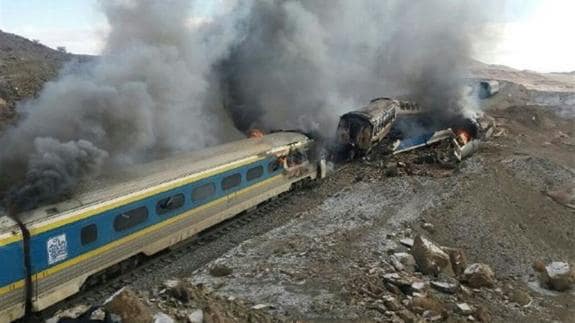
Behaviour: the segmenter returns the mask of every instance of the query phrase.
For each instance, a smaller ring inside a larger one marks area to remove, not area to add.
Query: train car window
[[[197,201],[201,201],[206,199],[213,195],[215,192],[215,187],[214,183],[207,183],[193,189],[192,194],[192,200]]]
[[[173,196],[159,200],[156,205],[156,210],[157,214],[162,215],[174,210],[181,208],[184,204],[185,202],[185,198],[183,194],[178,194]]]
[[[279,160],[273,160],[275,161],[271,161],[268,165],[268,173],[273,173],[277,172],[280,168],[280,164]]]
[[[241,174],[237,173],[226,177],[222,180],[221,185],[223,190],[227,190],[231,189],[240,185],[241,181]]]
[[[263,174],[263,167],[261,166],[256,166],[258,167],[254,167],[248,170],[247,173],[246,177],[248,181],[251,181],[261,177]]]
[[[116,217],[113,224],[115,231],[120,232],[129,229],[145,222],[148,218],[148,209],[145,207],[141,207],[131,210],[117,216]]]
[[[96,224],[89,224],[91,225],[84,226],[81,230],[81,243],[83,246],[91,243],[97,240],[98,235],[97,228]]]

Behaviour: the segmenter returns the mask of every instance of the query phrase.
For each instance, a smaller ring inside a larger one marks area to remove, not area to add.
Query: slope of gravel
[[[58,72],[66,62],[73,60],[85,61],[91,58],[87,56],[79,56],[54,50],[39,43],[11,33],[4,32],[0,30],[0,128],[2,123],[11,120],[16,117],[15,107],[17,102],[33,97],[39,92],[45,83],[57,76]]]

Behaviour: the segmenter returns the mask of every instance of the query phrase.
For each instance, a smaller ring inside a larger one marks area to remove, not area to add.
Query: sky
[[[485,26],[499,42],[494,45],[478,47],[475,58],[488,63],[505,65],[520,69],[526,69],[544,72],[560,72],[575,71],[575,43],[572,33],[575,29],[575,21],[572,17],[575,12],[575,0],[506,0],[506,9],[491,21],[487,21]],[[105,18],[98,8],[98,0],[0,0],[0,30],[17,34],[40,42],[53,48],[64,46],[70,52],[82,54],[96,54],[102,49],[108,28]],[[223,0],[199,0],[193,13],[200,19],[208,17]]]

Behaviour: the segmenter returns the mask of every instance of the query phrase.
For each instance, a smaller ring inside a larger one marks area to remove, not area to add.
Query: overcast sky
[[[502,64],[521,69],[527,69],[545,72],[556,71],[575,71],[575,43],[573,33],[575,29],[575,21],[572,17],[575,12],[575,0],[506,0],[508,5],[501,18],[487,23],[487,27],[499,38],[498,45],[479,49],[476,58],[489,63]],[[102,47],[107,29],[106,19],[98,9],[98,0],[0,0],[0,29],[7,32],[15,33],[40,42],[51,47],[64,46],[71,52],[78,53],[97,54]],[[209,17],[210,13],[224,0],[200,0],[194,13],[199,17]]]

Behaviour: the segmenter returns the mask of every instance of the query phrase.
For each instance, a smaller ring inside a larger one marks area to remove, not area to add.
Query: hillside
[[[16,102],[27,98],[34,97],[40,90],[46,81],[53,79],[65,62],[75,59],[85,60],[90,58],[86,56],[79,56],[52,49],[39,43],[14,34],[8,33],[0,30],[0,128],[4,122],[11,120],[16,116],[15,111]]]

